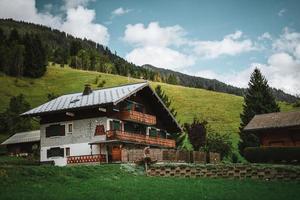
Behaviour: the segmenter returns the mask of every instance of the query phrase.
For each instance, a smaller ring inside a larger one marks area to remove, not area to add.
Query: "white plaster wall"
[[[66,122],[54,123],[42,124],[40,128],[41,134],[41,147],[58,146],[68,144],[85,143],[90,142],[101,141],[106,139],[106,135],[98,136],[94,136],[96,125],[104,125],[105,130],[108,130],[107,124],[108,125],[106,117],[97,117],[99,118],[94,118],[78,120],[70,121]],[[67,124],[69,124],[70,123],[74,124],[73,125],[73,130],[72,134],[68,134],[66,130],[66,136],[58,136],[50,137],[46,138],[45,133],[46,127],[47,127],[53,124],[58,124],[65,125],[67,130]]]
[[[66,149],[67,147],[70,148],[70,156],[79,156],[95,154],[100,154],[100,146],[99,144],[95,145],[92,145],[92,151],[90,146],[89,143],[78,143],[76,144],[68,144],[56,146],[42,147],[41,148],[41,155],[40,153],[41,158],[41,162],[50,161],[54,161],[56,166],[63,166],[67,165]],[[65,148],[64,149],[64,157],[55,157],[47,158],[47,150],[55,147]],[[106,154],[106,148],[103,146],[101,149],[101,154]]]

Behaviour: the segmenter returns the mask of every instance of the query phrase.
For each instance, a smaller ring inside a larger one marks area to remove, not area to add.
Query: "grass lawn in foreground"
[[[39,199],[43,200],[50,199],[128,199],[173,199],[210,199],[214,200],[218,199],[222,200],[229,199],[229,200],[240,199],[246,200],[251,199],[270,199],[274,200],[279,199],[289,200],[300,199],[300,183],[292,182],[282,182],[272,181],[272,182],[248,180],[211,179],[203,178],[199,179],[185,178],[177,178],[147,177],[143,175],[136,175],[119,168],[122,165],[114,164],[87,166],[78,166],[62,167],[21,165],[22,162],[16,162],[12,159],[7,158],[0,161],[0,199]]]

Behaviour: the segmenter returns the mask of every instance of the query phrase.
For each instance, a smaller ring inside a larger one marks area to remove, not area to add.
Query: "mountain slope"
[[[153,70],[151,71],[157,72],[163,76],[167,76],[174,75],[178,78],[179,84],[185,86],[197,88],[207,89],[209,90],[221,92],[238,95],[239,96],[243,96],[245,89],[229,85],[215,79],[210,79],[199,77],[193,76],[178,72],[166,69],[160,68],[155,67],[151,65],[143,65],[142,67],[146,69]],[[298,99],[294,96],[286,93],[281,90],[274,88],[272,88],[273,95],[275,96],[277,100],[292,103],[296,102]]]
[[[76,92],[81,92],[85,83],[90,83],[95,90],[98,84],[103,81],[105,81],[105,87],[133,82],[142,81],[137,79],[130,79],[126,77],[115,75],[89,71],[77,70],[67,67],[63,68],[56,66],[48,67],[46,75],[38,79],[24,78],[18,79],[1,74],[0,77],[0,92],[1,96],[0,101],[0,113],[8,106],[8,104],[10,97],[23,93],[33,108],[47,101],[47,94],[52,93],[59,95]],[[162,88],[171,99],[174,107],[178,113],[177,117],[181,123],[192,121],[194,117],[199,117],[207,119],[212,128],[212,129],[221,133],[228,133],[232,134],[233,141],[236,146],[238,139],[237,134],[240,120],[239,115],[242,110],[243,97],[201,89],[191,88],[155,82],[150,82],[151,86],[154,87],[159,84],[163,87]],[[287,103],[280,103],[281,108],[284,112],[293,109],[291,105]]]
[[[0,19],[0,28],[3,32],[5,36],[4,38],[9,38],[12,29],[16,29],[21,36],[21,38],[27,33],[38,35],[42,41],[47,53],[47,58],[49,61],[61,64],[68,64],[74,68],[104,72],[125,76],[129,76],[137,78],[144,77],[145,79],[154,81],[161,80],[165,82],[171,83],[175,80],[176,84],[185,86],[205,89],[243,96],[244,89],[231,86],[216,80],[202,78],[192,76],[169,70],[154,67],[150,65],[145,65],[142,67],[130,63],[115,53],[113,53],[106,47],[89,40],[76,38],[61,31],[52,29],[48,27],[31,23],[21,22],[15,21],[11,19]],[[291,102],[295,102],[297,98],[282,91],[273,89],[273,92],[277,100]],[[10,51],[12,42],[9,40],[4,43],[9,45],[4,51],[5,52]],[[10,64],[5,67],[9,69],[13,68]],[[170,75],[174,75],[172,77],[173,81],[169,81]],[[8,56],[4,56],[4,58],[11,58]],[[0,51],[1,49],[1,41],[0,43]]]

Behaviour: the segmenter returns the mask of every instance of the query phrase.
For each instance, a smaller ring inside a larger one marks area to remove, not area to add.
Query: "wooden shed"
[[[264,114],[256,115],[254,117],[244,129],[244,133],[252,133],[258,136],[260,140],[260,145],[268,147],[269,146],[292,147],[296,146],[299,147],[300,145],[300,111],[294,111],[290,112],[281,112]]]
[[[1,144],[1,145],[5,145],[7,148],[8,154],[13,155],[27,155],[33,153],[34,149],[39,149],[40,145],[40,130],[33,130],[35,131],[30,131],[17,133],[11,136],[2,143]]]

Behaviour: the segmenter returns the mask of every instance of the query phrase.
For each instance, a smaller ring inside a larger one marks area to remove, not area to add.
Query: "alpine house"
[[[175,148],[175,141],[173,136],[181,130],[180,126],[162,101],[149,85],[148,82],[143,82],[96,90],[92,90],[90,85],[86,85],[82,93],[69,94],[61,96],[22,114],[24,116],[38,117],[40,122],[40,162],[53,162],[57,165],[63,166],[69,164],[80,162],[121,162],[122,148],[131,149],[144,148],[148,146],[152,148]]]

